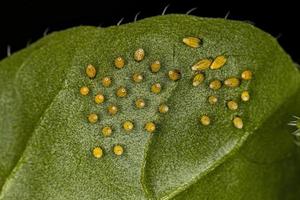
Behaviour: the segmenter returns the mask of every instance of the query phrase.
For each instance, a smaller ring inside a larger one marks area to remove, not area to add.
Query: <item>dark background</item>
[[[7,46],[11,46],[11,51],[14,52],[25,47],[29,43],[31,43],[42,37],[45,30],[51,32],[79,25],[91,25],[104,27],[116,24],[120,19],[124,17],[123,23],[132,22],[136,13],[141,12],[138,18],[140,19],[161,14],[165,6],[170,4],[166,13],[185,13],[192,8],[197,7],[199,8],[191,13],[194,15],[208,17],[219,17],[224,18],[229,12],[228,19],[248,21],[252,23],[276,37],[285,50],[289,53],[296,62],[300,63],[299,47],[300,35],[300,23],[298,22],[300,17],[300,10],[296,3],[285,1],[267,3],[263,1],[241,1],[237,3],[226,1],[221,2],[210,0],[202,1],[198,0],[166,1],[133,1],[119,0],[93,1],[89,0],[81,1],[62,1],[58,2],[42,0],[38,2],[21,0],[17,1],[8,1],[0,0],[0,59],[4,58],[7,53]]]

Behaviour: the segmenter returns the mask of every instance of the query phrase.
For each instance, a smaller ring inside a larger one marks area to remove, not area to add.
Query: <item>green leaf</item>
[[[300,180],[300,149],[294,142],[295,138],[291,133],[297,128],[286,125],[292,120],[293,115],[300,116],[300,74],[290,58],[282,49],[274,38],[249,24],[221,19],[211,19],[180,15],[168,15],[145,19],[135,23],[105,28],[79,27],[51,34],[25,49],[0,62],[0,199],[170,199],[300,199]],[[191,84],[196,72],[190,68],[201,59],[213,59],[222,54],[228,59],[224,66],[217,70],[209,69],[203,70],[205,81],[196,87]],[[223,82],[229,77],[238,77],[242,83],[237,87],[231,88],[224,85],[218,90],[209,89],[210,82],[217,79]],[[181,42],[186,37],[196,37],[201,39],[200,46],[196,49]],[[97,73],[96,78],[90,78],[84,73],[88,64],[95,66]],[[133,52],[142,47],[146,55],[142,61],[135,61]],[[114,65],[114,61],[119,55],[125,59],[125,68],[117,69]],[[180,71],[181,78],[175,81],[168,78],[168,72],[175,69]],[[134,129],[129,133],[122,129],[122,124],[127,120],[133,121]],[[156,73],[151,72],[150,65],[155,60],[161,61],[161,69]],[[251,70],[254,77],[250,80],[241,80],[241,73],[246,70]],[[237,115],[243,120],[243,128],[239,129],[234,126],[232,121]],[[162,87],[161,92],[157,94],[152,93],[150,88],[153,83],[160,83]],[[131,78],[134,73],[142,73],[144,77],[141,83],[134,83]],[[145,129],[146,122],[154,122],[157,129],[152,133],[148,133]],[[105,101],[99,105],[94,102],[94,96],[99,92],[103,93]],[[117,97],[116,90],[123,85],[127,90],[127,97]],[[244,102],[239,98],[243,90],[249,90],[251,100]],[[104,87],[101,83],[101,79],[106,76],[112,77],[112,86]],[[104,137],[101,132],[104,126],[112,126],[112,136]],[[235,100],[238,104],[238,110],[227,109],[226,102],[230,100]],[[91,113],[96,113],[100,119],[94,124],[89,123],[87,116]],[[96,147],[101,147],[103,151],[102,157],[97,159],[93,156],[92,151]],[[206,127],[199,122],[199,118],[204,115],[210,116],[210,124]],[[136,108],[134,101],[139,98],[145,99],[145,107],[141,109]],[[107,110],[108,106],[114,104],[119,109],[116,115],[110,115]],[[125,152],[121,155],[115,155],[113,149],[114,145],[121,145]],[[159,106],[162,102],[169,106],[168,113],[159,113]],[[79,91],[82,86],[88,86],[91,92],[86,96],[81,95]],[[218,102],[213,106],[207,101],[210,95],[218,96]]]

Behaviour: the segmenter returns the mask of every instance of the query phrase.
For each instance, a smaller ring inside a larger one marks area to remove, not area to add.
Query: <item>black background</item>
[[[91,25],[104,27],[116,24],[120,19],[124,17],[123,23],[132,22],[136,13],[141,12],[138,18],[140,19],[161,14],[166,5],[170,5],[166,13],[185,13],[190,9],[195,7],[199,8],[191,14],[206,17],[217,17],[224,18],[229,12],[228,19],[247,21],[252,23],[276,37],[285,50],[289,53],[296,62],[300,63],[299,47],[300,35],[300,25],[299,21],[300,15],[300,10],[296,3],[292,3],[287,1],[274,2],[254,1],[241,1],[237,3],[226,1],[198,1],[194,0],[170,1],[131,1],[119,0],[93,1],[89,0],[81,1],[62,1],[58,2],[42,0],[38,2],[21,0],[17,1],[8,1],[0,0],[0,59],[6,56],[7,52],[7,46],[11,46],[11,51],[14,52],[25,47],[29,43],[31,43],[42,37],[46,29],[51,32],[79,25]]]

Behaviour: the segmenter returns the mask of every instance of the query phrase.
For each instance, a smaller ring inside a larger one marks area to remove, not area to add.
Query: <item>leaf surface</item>
[[[299,198],[299,181],[295,178],[300,175],[297,148],[290,133],[294,131],[294,127],[287,126],[293,115],[300,115],[300,73],[287,54],[283,51],[274,38],[248,24],[220,19],[210,19],[179,15],[168,15],[142,20],[136,23],[106,28],[80,27],[52,34],[44,38],[28,48],[0,62],[0,183],[1,188],[0,199],[295,199]],[[190,67],[203,58],[213,59],[220,55],[226,56],[227,62],[221,69],[215,70],[208,69],[202,72],[206,76],[204,81],[198,88],[191,85],[195,73]],[[224,86],[215,91],[209,88],[210,82],[217,79],[223,82],[229,77],[238,77],[241,81],[240,87],[232,88]],[[182,38],[191,36],[201,38],[202,42],[199,48],[191,48],[183,43]],[[95,65],[97,72],[96,78],[91,79],[86,76],[85,67],[89,64]],[[180,70],[181,79],[177,81],[169,80],[167,73],[175,69]],[[138,63],[134,58],[134,53],[139,47],[145,50],[145,58]],[[92,156],[92,149],[99,145],[104,151],[104,155],[99,160]],[[125,67],[121,69],[114,68],[114,59],[121,55],[125,60]],[[123,130],[122,123],[127,120],[134,122],[134,129],[130,134]],[[235,128],[231,120],[236,116],[242,117],[244,125],[242,129]],[[156,60],[161,61],[161,70],[156,73],[150,72],[150,64]],[[248,81],[240,79],[241,73],[247,69],[253,71],[253,78]],[[116,90],[121,86],[127,87],[128,95],[123,98],[116,96]],[[105,102],[99,105],[95,104],[94,97],[99,91],[105,95]],[[235,111],[229,110],[225,104],[230,100],[238,101],[239,108]],[[150,121],[155,123],[157,128],[153,134],[147,133],[144,127]],[[249,90],[251,97],[249,102],[243,102],[239,99],[243,90]],[[104,137],[100,130],[105,126],[111,126],[113,131],[111,137]],[[143,74],[144,78],[141,83],[133,83],[131,76],[137,72]],[[211,119],[210,126],[203,126],[198,119],[203,115],[208,115]],[[95,112],[100,118],[94,125],[88,122],[87,115]],[[153,94],[150,88],[153,83],[161,83],[162,89],[159,94]],[[106,76],[112,77],[112,86],[107,88],[101,84],[101,79]],[[142,109],[136,109],[134,101],[139,98],[144,98],[146,106]],[[113,147],[118,144],[124,148],[124,155],[118,156],[113,153]],[[108,115],[107,108],[113,104],[118,106],[118,113],[114,116]],[[158,112],[158,106],[163,103],[169,105],[169,112],[163,114]],[[80,95],[79,88],[86,85],[91,89],[88,96]],[[207,100],[210,95],[216,95],[219,102],[215,105],[210,105]]]

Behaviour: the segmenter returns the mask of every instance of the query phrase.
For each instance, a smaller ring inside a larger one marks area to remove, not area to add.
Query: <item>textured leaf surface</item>
[[[299,148],[294,144],[292,134],[295,128],[287,126],[293,115],[300,115],[300,73],[291,60],[272,37],[248,24],[220,19],[209,19],[179,15],[169,15],[142,20],[136,23],[107,28],[79,27],[52,34],[42,39],[30,47],[0,62],[0,184],[1,188],[0,199],[265,199],[299,199],[300,181]],[[192,80],[195,73],[190,67],[202,58],[214,58],[220,55],[225,55],[228,62],[219,70],[205,70],[205,81],[197,87],[192,86]],[[253,71],[253,79],[249,81],[242,81],[240,86],[235,88],[222,87],[218,90],[214,91],[209,88],[209,83],[215,79],[223,81],[230,77],[240,77],[242,72],[247,69]],[[189,36],[198,37],[203,40],[199,48],[191,48],[183,43],[182,39]],[[92,63],[98,71],[94,79],[87,78],[84,67]],[[182,78],[177,81],[168,80],[168,70],[180,69]],[[143,48],[145,52],[145,59],[139,62],[135,61],[133,55],[137,48]],[[134,122],[134,130],[129,134],[122,129],[122,124],[126,119]],[[162,68],[159,72],[153,73],[148,69],[153,60],[160,60]],[[152,120],[157,126],[156,132],[150,134],[145,131],[144,124]],[[125,68],[119,69],[114,67],[114,59],[119,56],[125,57]],[[107,100],[101,105],[94,104],[93,98],[98,92],[102,92]],[[238,129],[233,126],[232,121],[233,116],[240,116],[244,123],[243,129]],[[103,157],[99,159],[94,158],[91,152],[95,146],[100,146],[104,151]],[[237,100],[239,109],[233,112],[226,107],[227,100]],[[152,83],[160,82],[163,88],[159,94],[153,94],[150,90]],[[122,98],[116,96],[116,89],[125,85],[129,96]],[[99,121],[95,124],[90,124],[87,119],[87,115],[93,112],[99,114]],[[111,137],[104,137],[101,133],[102,127],[108,125],[114,129]],[[140,83],[134,83],[131,79],[132,74],[138,72],[144,74],[144,80]],[[110,76],[113,81],[111,87],[106,88],[101,85],[101,79],[105,76]],[[112,104],[118,105],[119,111],[114,117],[107,113],[107,107]],[[251,97],[250,102],[241,102],[240,95],[243,90],[249,90]],[[198,118],[203,115],[211,116],[211,125],[202,126]],[[115,156],[112,150],[117,143],[124,147],[124,155]],[[138,110],[133,103],[138,98],[145,99],[146,107]],[[78,89],[86,84],[92,92],[87,96],[81,96]],[[169,107],[169,112],[163,114],[158,112],[158,106],[165,102]],[[210,105],[206,99],[211,95],[215,95],[219,98],[217,105]]]

